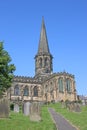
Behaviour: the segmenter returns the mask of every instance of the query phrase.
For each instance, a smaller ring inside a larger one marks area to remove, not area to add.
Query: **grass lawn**
[[[33,122],[28,119],[30,118],[25,116],[21,113],[16,113],[12,112],[10,113],[10,117],[6,119],[0,119],[0,130],[56,130],[55,124],[53,122],[48,111],[46,106],[44,106],[43,108],[42,106],[42,111],[41,116],[42,114],[42,121],[38,122]]]
[[[61,108],[61,106],[58,102],[57,104],[53,104],[49,105],[50,108],[50,106],[54,108],[55,108],[55,110],[59,113],[63,115],[63,117],[67,118],[67,120],[69,120],[73,125],[77,126],[78,129],[79,127],[79,130],[87,130],[87,106],[83,106],[82,108],[82,112],[78,113],[74,112],[71,112],[65,108]]]

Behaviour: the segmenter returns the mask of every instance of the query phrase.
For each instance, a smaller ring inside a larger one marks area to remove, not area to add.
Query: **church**
[[[53,73],[53,61],[52,63],[53,58],[52,54],[50,52],[46,31],[45,22],[44,24],[44,19],[42,19],[42,22],[40,36],[38,48],[37,54],[35,56],[35,76],[33,77],[15,76],[14,76],[12,85],[10,89],[9,88],[8,96],[11,101],[29,101],[29,102],[33,101],[44,102],[44,103],[49,102],[53,102],[64,101],[68,100],[71,101],[75,101],[77,100],[76,89],[75,83],[75,79],[74,75],[70,74],[66,72],[61,72]]]

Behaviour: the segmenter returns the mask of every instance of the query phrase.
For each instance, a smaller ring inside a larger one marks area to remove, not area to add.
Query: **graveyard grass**
[[[5,119],[0,119],[0,130],[56,130],[56,127],[52,120],[48,111],[47,106],[43,106],[42,108],[42,112],[41,114],[42,120],[39,122],[34,122],[30,121],[28,116],[25,116],[21,113],[23,112],[17,113],[11,112],[9,118]]]
[[[81,110],[83,110],[79,113],[80,112],[71,112],[65,108],[62,108],[60,103],[56,104],[52,104],[48,106],[51,107],[55,109],[56,111],[57,112],[61,114],[62,116],[63,114],[63,117],[67,119],[70,123],[78,128],[78,130],[87,130],[87,106],[82,106]]]
[[[66,118],[70,123],[74,125],[78,128],[80,128],[77,130],[87,130],[87,106],[83,106],[82,109],[83,110],[79,113],[80,112],[76,113],[77,112],[71,112],[65,108],[62,108],[60,103],[58,103],[54,104],[46,105],[42,107],[42,111],[41,116],[42,114],[42,120],[39,122],[33,122],[28,119],[30,118],[25,116],[21,113],[23,112],[17,113],[11,112],[9,118],[5,119],[0,119],[0,130],[56,130],[55,124],[53,122],[47,108],[50,107],[54,108],[55,110]]]

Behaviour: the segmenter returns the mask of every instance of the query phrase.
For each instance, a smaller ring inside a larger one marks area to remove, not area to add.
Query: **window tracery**
[[[20,95],[20,90],[18,85],[16,85],[14,89],[14,95]]]

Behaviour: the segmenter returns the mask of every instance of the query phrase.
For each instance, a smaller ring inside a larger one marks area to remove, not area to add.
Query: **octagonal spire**
[[[42,54],[46,53],[50,53],[48,43],[46,31],[44,20],[44,18],[42,18],[42,23],[40,37],[39,44],[38,53],[44,53]]]

